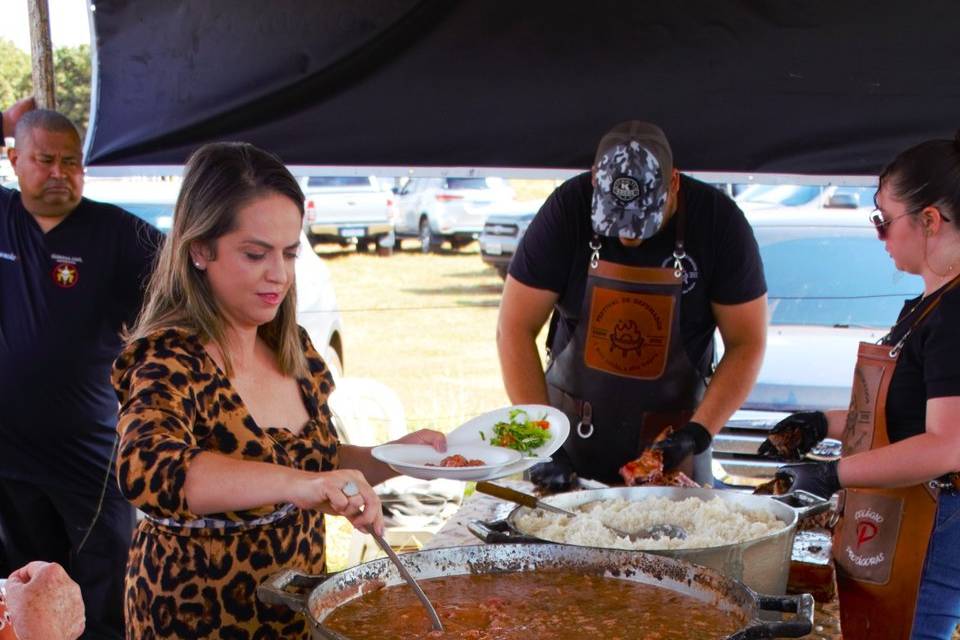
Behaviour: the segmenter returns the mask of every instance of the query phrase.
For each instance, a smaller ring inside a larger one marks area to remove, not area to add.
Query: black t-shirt
[[[929,398],[960,396],[960,295],[960,287],[946,293],[938,305],[907,338],[891,380],[886,409],[888,436],[893,443],[925,432],[926,403]],[[891,336],[891,344],[898,342],[912,323],[910,318],[916,318],[936,296],[936,292],[924,300],[919,297],[906,302]]]
[[[70,215],[46,234],[22,205],[20,192],[0,188],[0,476],[96,495],[103,484],[114,441],[118,404],[110,380],[111,365],[122,345],[118,334],[123,324],[132,322],[142,305],[143,285],[163,236],[155,228],[119,208],[83,199]],[[116,480],[108,481],[108,492],[117,496]]]
[[[684,248],[688,256],[680,318],[682,339],[692,363],[705,368],[712,356],[710,344],[717,325],[710,303],[730,305],[753,301],[767,291],[758,247],[751,228],[740,210],[729,197],[711,186],[681,174],[680,196],[685,212]],[[559,298],[555,311],[556,331],[548,346],[555,355],[566,345],[575,330],[584,294],[593,234],[590,217],[593,188],[589,171],[567,180],[550,195],[527,230],[510,265],[509,274],[526,286],[558,292]],[[601,259],[631,266],[672,267],[678,217],[675,213],[662,230],[636,247],[625,247],[617,239],[602,238]]]

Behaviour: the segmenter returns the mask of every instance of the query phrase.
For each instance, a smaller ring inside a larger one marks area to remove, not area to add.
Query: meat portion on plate
[[[456,468],[464,467],[483,466],[487,465],[485,461],[481,459],[469,459],[459,454],[453,454],[442,459],[439,464],[433,464],[429,463],[425,466],[451,467]]]

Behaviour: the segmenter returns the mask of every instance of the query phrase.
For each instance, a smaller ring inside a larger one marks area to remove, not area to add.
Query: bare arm
[[[715,436],[730,417],[742,404],[747,397],[757,378],[765,351],[767,322],[767,299],[764,295],[749,302],[733,305],[711,304],[719,331],[724,343],[724,353],[707,389],[703,400],[691,420],[701,424]]]
[[[842,487],[903,487],[917,484],[960,469],[960,429],[956,428],[956,416],[960,414],[960,395],[951,397],[934,398],[927,401],[926,432],[887,446],[847,457],[842,459],[839,466],[839,477]]]
[[[834,409],[823,412],[827,418],[828,428],[826,437],[837,440],[841,440],[845,429],[848,411],[847,409]]]
[[[2,113],[2,137],[13,137],[15,132],[16,125],[22,115],[27,112],[36,108],[34,97],[29,97],[17,101]],[[0,146],[3,146],[3,140],[0,140]]]
[[[187,505],[192,512],[201,515],[251,509],[270,504],[291,503],[299,507],[347,517],[355,527],[362,529],[372,525],[377,532],[382,532],[382,514],[379,500],[361,473],[354,470],[342,470],[314,473],[270,463],[240,460],[215,453],[205,452],[196,455],[188,467],[184,489]],[[354,482],[360,493],[350,498],[342,490],[348,482]]]
[[[350,445],[340,445],[339,450],[339,468],[344,469],[353,469],[361,472],[371,485],[376,485],[388,479],[398,475],[396,471],[373,457],[371,453],[372,447],[365,447]],[[440,432],[429,429],[421,429],[390,442],[394,444],[423,444],[431,446],[438,451],[442,452],[446,450],[446,436]]]
[[[548,404],[548,399],[543,366],[536,344],[536,338],[548,319],[550,313],[558,299],[558,294],[552,291],[527,286],[508,275],[505,281],[498,319],[496,339],[504,385],[510,401],[516,404]]]

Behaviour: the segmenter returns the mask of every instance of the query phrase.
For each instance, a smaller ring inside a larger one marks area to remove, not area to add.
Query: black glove
[[[553,459],[549,462],[538,463],[529,470],[529,478],[537,488],[546,493],[554,493],[568,491],[577,483],[577,476],[569,459],[561,448],[552,455]]]
[[[780,457],[790,460],[799,460],[827,435],[827,417],[823,412],[817,411],[795,413],[778,422],[769,433],[767,439],[759,446],[758,454],[771,457]]]
[[[710,445],[712,437],[708,430],[701,424],[691,421],[665,439],[654,444],[651,448],[662,451],[663,457],[663,465],[664,471],[670,471],[676,468],[688,456],[704,452]]]
[[[789,491],[800,490],[815,494],[825,499],[829,499],[832,495],[841,489],[838,477],[838,466],[839,460],[824,462],[812,462],[780,466],[776,473],[776,477],[790,482]]]

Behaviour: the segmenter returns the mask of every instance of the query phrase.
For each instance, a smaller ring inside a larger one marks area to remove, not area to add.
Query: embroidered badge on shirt
[[[54,282],[58,287],[65,288],[72,288],[78,281],[79,277],[79,273],[76,265],[62,262],[56,265],[51,272]]]

